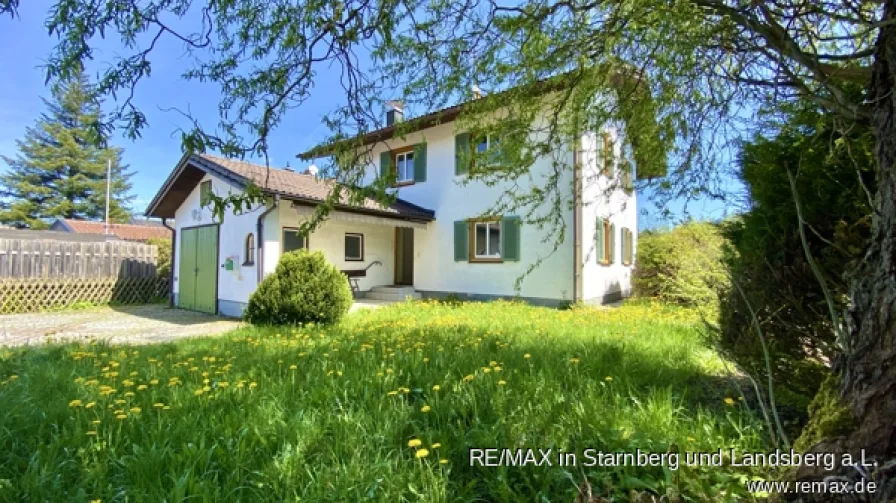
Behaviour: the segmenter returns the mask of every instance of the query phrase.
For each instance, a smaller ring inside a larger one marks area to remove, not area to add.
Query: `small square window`
[[[363,234],[347,233],[346,232],[344,241],[345,245],[345,261],[364,261],[364,239]]]
[[[295,228],[283,228],[282,253],[286,253],[292,251],[300,249],[308,249],[308,241],[304,236],[300,234],[299,229]]]

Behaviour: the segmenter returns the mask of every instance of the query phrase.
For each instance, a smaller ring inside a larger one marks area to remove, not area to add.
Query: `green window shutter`
[[[211,189],[211,180],[207,180],[200,183],[200,206],[203,207],[207,205],[210,199]]]
[[[389,178],[392,174],[392,156],[391,151],[385,151],[380,154],[380,176],[384,178]]]
[[[414,182],[425,182],[427,177],[427,146],[425,142],[414,146]]]
[[[466,220],[454,221],[454,257],[455,261],[467,261],[469,257],[469,224]]]
[[[502,257],[504,261],[519,261],[521,253],[521,219],[517,216],[509,216],[503,218],[501,227],[502,241]]]
[[[470,162],[470,135],[467,133],[462,133],[455,136],[455,174],[460,175],[468,173]]]
[[[616,240],[615,239],[616,233],[616,229],[615,224],[610,224],[609,249],[610,247],[609,262],[611,264],[615,263]]]
[[[604,254],[604,242],[603,219],[598,217],[596,220],[595,237],[595,243],[597,263],[599,264],[603,263],[605,259]]]

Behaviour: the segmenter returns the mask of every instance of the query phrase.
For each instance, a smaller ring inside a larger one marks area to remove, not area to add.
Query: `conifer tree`
[[[125,222],[131,217],[128,205],[135,197],[129,194],[131,188],[129,167],[122,164],[122,148],[106,146],[99,126],[102,120],[100,105],[84,74],[80,74],[76,79],[52,85],[52,99],[43,99],[47,109],[32,127],[27,128],[24,139],[17,141],[18,153],[14,158],[1,156],[8,165],[6,172],[0,178],[0,220],[3,224],[21,228],[46,228],[54,218],[66,218],[96,220],[105,218],[105,207],[107,162],[111,159],[110,221]]]

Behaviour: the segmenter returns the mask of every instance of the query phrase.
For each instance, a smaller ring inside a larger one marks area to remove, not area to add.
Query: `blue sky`
[[[135,173],[132,179],[135,194],[134,209],[141,213],[181,156],[179,128],[188,129],[189,123],[174,108],[188,110],[205,125],[217,123],[218,90],[215,85],[184,81],[179,76],[192,65],[180,44],[169,40],[156,47],[152,57],[152,77],[142,82],[137,91],[135,103],[147,115],[148,125],[142,132],[142,137],[134,141],[117,136],[112,139],[112,143],[125,149],[124,159]],[[4,55],[0,63],[0,124],[0,154],[10,156],[16,155],[15,141],[23,137],[25,128],[32,125],[44,108],[41,98],[49,96],[49,90],[45,88],[43,66],[56,40],[47,34],[44,24],[51,2],[47,0],[30,0],[22,3],[16,20],[0,18],[0,44]],[[288,162],[297,169],[305,166],[294,156],[325,138],[327,129],[321,123],[321,118],[335,102],[342,102],[341,89],[337,84],[338,74],[324,70],[319,71],[315,88],[310,99],[298,109],[292,110],[287,118],[271,135],[270,144],[271,166],[283,166]],[[711,201],[698,201],[688,204],[688,212],[693,218],[718,219],[731,213],[732,206],[723,202]],[[102,43],[95,54],[95,70],[112,61],[118,53],[113,43]],[[655,212],[650,211],[640,217],[641,228],[652,227],[668,223]],[[649,191],[640,193],[639,206],[646,210],[652,210]],[[683,205],[679,202],[670,207],[676,219],[684,218]],[[729,187],[736,191],[741,187],[732,180]],[[0,162],[0,169],[6,169],[5,163]]]

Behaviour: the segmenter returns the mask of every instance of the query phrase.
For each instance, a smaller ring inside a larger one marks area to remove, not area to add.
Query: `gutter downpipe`
[[[578,144],[577,146],[578,139],[573,142],[572,156],[573,160],[573,185],[574,199],[573,222],[573,276],[572,303],[575,304],[578,300],[579,252],[580,245],[579,226],[579,213],[581,209],[581,203],[579,189]]]
[[[174,287],[175,263],[175,254],[177,235],[176,229],[167,224],[167,218],[163,217],[162,220],[162,225],[166,228],[170,230],[172,234],[169,271],[169,308],[174,308],[174,293],[173,291]]]
[[[266,209],[263,213],[258,216],[256,234],[257,242],[257,255],[256,259],[257,267],[257,283],[260,284],[263,279],[264,263],[263,243],[264,243],[263,235],[264,225],[264,219],[268,214],[277,209],[280,201],[280,196],[276,193],[273,197],[273,203],[271,207]]]

